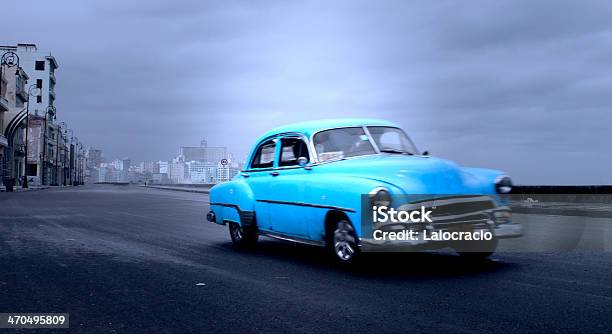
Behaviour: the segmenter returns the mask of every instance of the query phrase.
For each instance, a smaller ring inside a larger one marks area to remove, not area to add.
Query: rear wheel
[[[233,245],[239,248],[246,248],[251,247],[255,245],[258,239],[258,235],[253,228],[243,228],[238,224],[230,221],[229,226],[229,231],[230,235]]]
[[[340,263],[352,263],[359,254],[359,251],[356,233],[352,225],[349,221],[342,219],[335,224],[328,242],[328,247],[335,260]]]

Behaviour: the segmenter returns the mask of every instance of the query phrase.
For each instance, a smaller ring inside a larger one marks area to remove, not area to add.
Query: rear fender
[[[241,224],[241,226],[251,225],[255,224],[255,211],[253,194],[248,184],[241,180],[234,180],[215,185],[210,192],[210,207],[216,216],[216,223],[223,224],[226,222],[235,222]]]

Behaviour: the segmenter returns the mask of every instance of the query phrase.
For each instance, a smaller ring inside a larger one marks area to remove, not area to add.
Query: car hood
[[[337,172],[350,175],[354,177],[376,180],[398,188],[402,193],[417,194],[488,194],[494,192],[494,180],[501,172],[487,169],[463,168],[451,161],[429,156],[415,156],[392,154],[381,154],[377,155],[358,157],[322,164],[316,167],[331,173]]]

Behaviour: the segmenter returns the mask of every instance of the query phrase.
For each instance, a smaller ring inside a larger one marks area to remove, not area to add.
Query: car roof
[[[397,125],[388,121],[377,119],[346,118],[342,119],[328,119],[311,121],[289,124],[278,127],[268,131],[258,139],[258,142],[266,138],[277,134],[290,132],[297,133],[301,133],[309,137],[314,133],[323,130],[332,128],[343,127],[368,126],[388,126],[397,127]]]

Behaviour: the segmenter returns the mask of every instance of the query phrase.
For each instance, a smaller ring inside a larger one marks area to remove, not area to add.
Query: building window
[[[27,173],[28,176],[36,176],[37,174],[37,164],[28,164]]]
[[[43,84],[43,80],[41,79],[37,79],[36,82],[36,88],[41,89],[42,89]]]
[[[44,71],[45,69],[45,61],[36,61],[35,64],[35,70]]]
[[[36,98],[36,102],[38,103],[42,103],[42,96],[40,95],[39,94]]]

